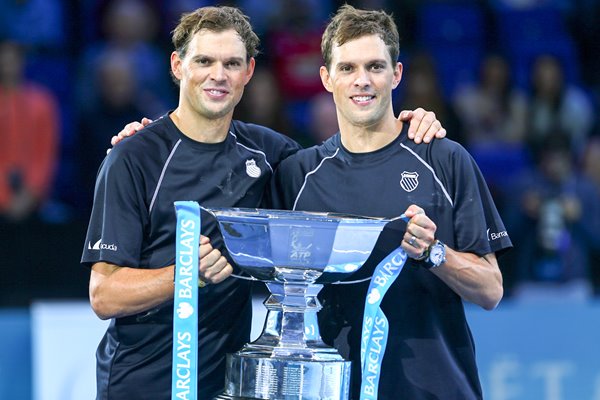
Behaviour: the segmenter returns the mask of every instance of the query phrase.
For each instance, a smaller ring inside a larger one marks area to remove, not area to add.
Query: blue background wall
[[[467,313],[476,342],[480,373],[486,400],[596,400],[600,399],[600,302],[583,302],[563,301],[559,299],[551,301],[535,301],[527,302],[505,301],[495,311],[487,312],[467,304]],[[43,387],[33,388],[34,382],[43,382],[47,380],[32,377],[37,369],[38,374],[57,374],[66,361],[61,357],[41,362],[39,357],[32,350],[32,342],[55,346],[68,354],[74,343],[72,339],[66,340],[60,333],[54,332],[57,342],[50,345],[47,340],[36,340],[31,331],[31,325],[42,331],[52,331],[44,326],[52,323],[53,319],[48,313],[45,317],[31,317],[32,313],[27,309],[0,310],[0,399],[27,400],[33,399],[34,393],[47,394],[52,391]],[[65,328],[69,330],[69,337],[79,337],[85,341],[89,335],[88,320],[85,316],[81,324],[71,320]],[[69,306],[77,313],[86,305],[81,302],[57,306],[53,309],[61,315],[69,314]],[[76,393],[74,389],[62,389],[62,395]],[[95,352],[95,345],[88,345],[90,357]],[[80,370],[92,370],[89,365],[80,366]],[[72,382],[72,387],[81,386],[82,382]],[[64,366],[65,370],[73,371],[73,366]],[[78,330],[88,333],[77,335]],[[62,397],[55,400],[70,400]]]

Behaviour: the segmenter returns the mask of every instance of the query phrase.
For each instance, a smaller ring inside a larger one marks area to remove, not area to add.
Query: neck
[[[371,126],[359,126],[353,125],[347,122],[340,122],[340,133],[343,146],[349,151],[355,153],[364,153],[376,151],[386,146],[398,137],[402,131],[403,123],[395,118],[392,113],[392,117],[380,122],[379,124]]]
[[[170,114],[170,117],[179,130],[185,135],[196,141],[206,143],[219,143],[224,141],[228,134],[232,118],[232,113],[221,118],[213,119],[209,119],[199,115],[199,114],[181,107],[179,107]]]

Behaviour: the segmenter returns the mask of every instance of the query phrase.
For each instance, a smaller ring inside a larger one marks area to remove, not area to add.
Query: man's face
[[[238,34],[233,30],[214,32],[207,30],[202,30],[194,35],[188,46],[187,52],[183,60],[177,52],[173,52],[171,56],[171,65],[173,73],[180,82],[180,107],[188,108],[205,118],[212,119],[222,118],[232,114],[234,108],[241,99],[245,86],[252,76],[254,69],[254,58],[247,64],[245,46]]]
[[[364,128],[375,127],[380,123],[388,112],[393,113],[391,102],[391,92],[400,82],[402,70],[402,64],[392,61],[383,40],[378,35],[369,35],[348,42],[341,46],[334,46],[332,50],[331,64],[330,71],[321,66],[321,78],[326,89],[332,93],[336,105],[340,127],[347,123]]]

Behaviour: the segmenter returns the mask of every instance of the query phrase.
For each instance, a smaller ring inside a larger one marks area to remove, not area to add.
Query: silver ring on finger
[[[413,236],[409,239],[408,244],[409,244],[414,247],[418,247],[416,246],[416,242],[417,238],[414,236]]]

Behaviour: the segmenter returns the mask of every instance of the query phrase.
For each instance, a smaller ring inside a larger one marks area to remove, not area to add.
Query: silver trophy
[[[339,400],[348,398],[351,362],[345,361],[335,349],[324,344],[320,336],[316,313],[322,308],[316,296],[324,284],[343,279],[359,269],[368,258],[384,226],[390,220],[325,213],[251,209],[205,209],[216,217],[229,254],[240,268],[254,278],[265,282],[271,294],[264,303],[268,311],[263,332],[257,340],[246,345],[238,353],[227,355],[225,392],[216,399],[324,399]]]

